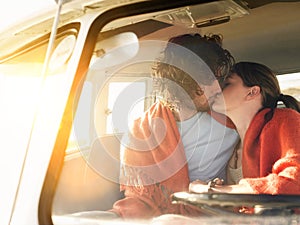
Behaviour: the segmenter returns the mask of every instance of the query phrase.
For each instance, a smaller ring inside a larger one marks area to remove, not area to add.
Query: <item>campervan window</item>
[[[290,95],[294,97],[299,101],[300,101],[300,81],[299,79],[300,73],[294,73],[290,74],[286,74],[280,75],[277,76],[282,93]]]

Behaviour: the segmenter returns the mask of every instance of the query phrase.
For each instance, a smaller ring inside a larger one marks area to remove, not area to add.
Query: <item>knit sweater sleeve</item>
[[[269,135],[269,141],[265,141],[260,147],[260,151],[268,151],[267,156],[264,152],[265,158],[273,157],[273,155],[279,155],[279,158],[270,166],[271,170],[266,176],[255,178],[246,178],[241,180],[240,183],[248,183],[252,188],[254,193],[267,194],[300,194],[300,128],[300,114],[292,110],[286,109],[286,110],[276,114],[272,120],[276,126],[272,126],[272,124],[268,127],[265,126],[265,130],[262,131],[261,135]],[[257,163],[263,164],[266,161],[262,156]],[[263,168],[261,164],[259,168]]]
[[[184,151],[175,119],[173,117],[172,112],[160,104],[156,104],[147,111],[143,117],[135,121],[128,140],[121,151],[120,189],[124,192],[126,197],[114,203],[113,207],[110,211],[114,212],[124,218],[146,219],[166,213],[191,212],[186,207],[172,204],[170,197],[171,194],[178,191],[187,191],[189,183],[188,170]]]

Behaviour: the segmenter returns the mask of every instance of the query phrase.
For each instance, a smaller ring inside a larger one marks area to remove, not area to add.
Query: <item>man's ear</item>
[[[261,90],[259,86],[252,86],[249,90],[249,92],[247,96],[247,100],[248,98],[249,100],[254,98],[258,96],[259,95]]]
[[[195,89],[195,94],[199,96],[202,96],[204,94],[204,90],[200,87],[197,87],[196,91]]]

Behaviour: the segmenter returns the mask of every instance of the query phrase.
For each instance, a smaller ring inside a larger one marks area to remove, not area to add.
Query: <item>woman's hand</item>
[[[189,186],[189,190],[190,192],[199,193],[209,193],[213,192],[218,193],[226,193],[245,194],[252,194],[254,193],[253,190],[247,182],[242,182],[236,185],[221,185],[219,184],[209,185],[202,181],[193,181],[195,182],[191,182]]]
[[[209,188],[208,184],[205,182],[198,180],[194,181],[189,184],[189,190],[190,192],[199,193],[207,193]]]
[[[207,184],[203,184],[196,181],[195,181],[191,183],[190,183],[189,187],[189,191],[191,192],[198,193],[209,193],[214,192],[229,193],[233,193],[232,188],[232,186],[236,186],[234,185],[216,185],[213,187]]]

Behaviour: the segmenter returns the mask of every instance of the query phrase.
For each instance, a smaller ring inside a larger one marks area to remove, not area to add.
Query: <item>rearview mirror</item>
[[[131,59],[138,53],[139,47],[138,37],[134,33],[130,32],[126,32],[124,33],[118,34],[103,40],[96,43],[95,51],[94,52],[95,60],[91,67],[94,69],[102,69],[111,67],[117,65],[119,65]]]

